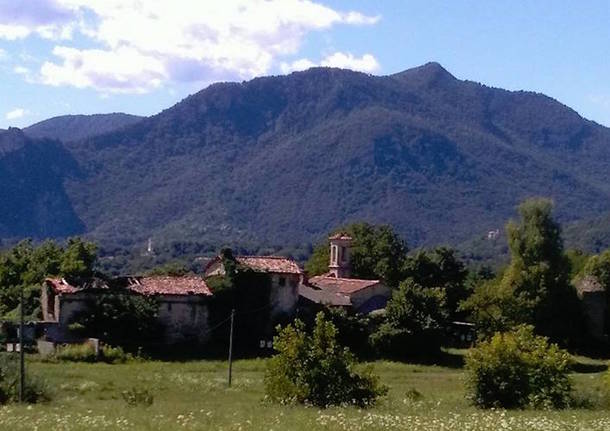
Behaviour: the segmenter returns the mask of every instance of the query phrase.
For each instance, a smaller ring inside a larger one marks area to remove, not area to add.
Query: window
[[[286,278],[284,277],[279,277],[279,286],[285,286],[286,284]]]
[[[346,248],[347,247],[341,247],[341,260],[342,262],[346,262],[347,261]]]

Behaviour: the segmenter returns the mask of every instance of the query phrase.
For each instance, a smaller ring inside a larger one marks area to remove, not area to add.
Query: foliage
[[[369,339],[369,335],[371,324],[369,316],[356,313],[349,312],[342,308],[331,307],[331,308],[324,308],[325,318],[333,324],[337,330],[337,342],[341,345],[349,348],[358,358],[368,357],[372,355]]]
[[[402,278],[401,267],[406,256],[407,248],[406,244],[390,225],[375,225],[364,222],[361,223],[354,223],[338,230],[349,234],[353,239],[351,251],[351,271],[353,277],[367,279],[382,279],[389,287],[396,287]],[[311,257],[304,266],[309,275],[318,275],[328,271],[329,255],[329,241],[325,240],[315,248]]]
[[[485,408],[497,407],[510,408],[521,408],[527,406],[542,408],[562,408],[569,405],[572,387],[568,374],[570,363],[570,355],[555,344],[549,344],[546,338],[534,335],[533,326],[521,326],[511,332],[497,333],[489,340],[482,342],[467,354],[466,367],[468,375],[467,386],[473,401],[477,406]]]
[[[585,275],[593,276],[604,286],[607,292],[610,292],[610,248],[601,253],[590,257],[587,261],[584,270]]]
[[[510,221],[507,226],[507,232],[511,254],[511,263],[499,280],[482,284],[465,306],[471,313],[481,333],[490,334],[497,330],[506,331],[518,324],[526,323],[533,324],[537,333],[550,337],[552,341],[560,342],[565,345],[578,345],[583,327],[581,308],[575,290],[570,283],[570,268],[569,261],[564,253],[560,226],[552,219],[552,201],[538,198],[525,200],[519,207],[521,218],[520,224]]]
[[[439,288],[424,288],[412,279],[407,279],[393,292],[392,297],[387,304],[385,318],[383,322],[371,337],[371,343],[380,354],[401,359],[417,357],[423,358],[433,356],[440,352],[440,347],[447,316],[445,312],[445,293]]]
[[[24,289],[25,314],[28,318],[37,319],[40,313],[40,287],[46,276],[61,276],[69,279],[86,276],[92,273],[96,257],[96,248],[94,244],[84,241],[79,238],[71,238],[62,246],[53,241],[45,241],[36,247],[30,239],[22,241],[10,249],[0,253],[0,316],[17,318],[18,314],[19,297],[21,288]]]
[[[323,313],[318,313],[312,335],[307,334],[304,324],[298,320],[282,329],[278,328],[279,334],[274,340],[274,347],[278,353],[269,360],[265,380],[265,393],[273,401],[284,403],[303,403],[323,407],[334,405],[353,404],[362,407],[374,405],[378,397],[386,393],[388,389],[378,384],[378,378],[368,369],[362,373],[355,372],[356,361],[349,349],[340,346],[337,341],[337,330],[333,324],[325,319]]]
[[[154,268],[147,272],[147,275],[152,276],[182,276],[188,274],[189,270],[184,263],[175,261],[173,262],[168,262],[162,265],[154,267]]]
[[[122,397],[126,404],[131,407],[141,406],[148,407],[152,405],[154,401],[154,396],[150,390],[141,388],[133,387],[128,390],[121,392]]]
[[[149,297],[118,292],[110,293],[97,293],[89,298],[83,311],[75,314],[71,323],[77,323],[83,326],[82,333],[90,337],[97,338],[108,344],[133,348],[150,344],[159,338],[164,331],[157,318],[159,306],[158,301],[155,297]]]
[[[570,278],[573,279],[578,276],[582,274],[587,263],[591,256],[579,249],[570,249],[566,251],[566,258],[568,259],[570,266]]]
[[[465,268],[463,263],[456,255],[455,250],[447,247],[437,247],[431,250],[420,250],[411,255],[407,258],[403,267],[403,278],[412,278],[414,282],[425,288],[439,288],[443,290],[446,296],[445,305],[449,320],[458,320],[463,318],[463,314],[459,311],[459,306],[460,302],[466,299],[472,292],[470,288],[466,283],[468,272]]]
[[[94,347],[91,343],[82,343],[78,344],[70,344],[58,347],[52,358],[60,361],[77,362],[87,362],[91,363],[96,362],[104,362],[112,364],[123,363],[132,358],[132,356],[128,354],[120,347],[114,347],[107,345],[102,345],[100,348],[99,357],[96,353]]]
[[[271,304],[271,280],[268,274],[254,271],[248,267],[239,265],[233,256],[231,250],[227,249],[222,251],[223,264],[225,269],[225,274],[221,276],[209,277],[206,282],[214,294],[210,301],[208,322],[211,328],[218,328],[211,333],[210,349],[220,351],[224,356],[226,349],[226,341],[229,336],[230,326],[226,323],[232,311],[235,310],[234,331],[234,353],[239,356],[251,354],[259,350],[259,339],[271,339],[272,328],[271,311],[275,304]]]
[[[19,368],[18,355],[0,354],[0,405],[10,402],[17,402],[19,399]],[[25,379],[24,401],[30,403],[45,401],[49,400],[49,392],[44,382],[37,377],[30,374],[26,374]]]

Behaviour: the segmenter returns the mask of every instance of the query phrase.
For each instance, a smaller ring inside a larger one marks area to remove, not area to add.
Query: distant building
[[[490,240],[494,240],[498,239],[500,235],[500,231],[499,229],[495,229],[495,230],[488,231],[487,235],[487,239]]]
[[[304,302],[349,308],[357,312],[365,313],[384,308],[391,294],[390,289],[379,280],[370,280],[351,278],[351,252],[352,238],[343,232],[329,237],[330,246],[329,272],[323,275],[311,277],[303,282],[299,289],[300,296]]]
[[[265,273],[269,275],[271,283],[270,301],[272,306],[271,311],[271,316],[274,317],[283,314],[290,316],[294,315],[298,299],[298,287],[303,279],[303,272],[295,261],[289,258],[280,256],[236,256],[234,261],[257,272]],[[222,258],[218,256],[209,263],[204,272],[204,277],[207,278],[213,276],[226,274]]]
[[[595,339],[602,341],[607,341],[610,327],[610,314],[608,308],[608,301],[606,289],[595,277],[587,276],[576,282],[576,287],[577,293],[581,301],[586,320],[587,328],[589,335]]]
[[[206,341],[208,325],[208,300],[212,293],[202,278],[197,276],[151,276],[149,277],[123,277],[110,280],[91,279],[77,286],[70,284],[65,279],[49,278],[43,283],[41,295],[41,307],[46,330],[46,339],[56,342],[66,342],[73,341],[74,337],[69,330],[69,326],[78,314],[86,311],[95,295],[106,293],[115,294],[153,296],[159,301],[158,319],[164,330],[158,341],[170,344],[189,342],[203,343]]]

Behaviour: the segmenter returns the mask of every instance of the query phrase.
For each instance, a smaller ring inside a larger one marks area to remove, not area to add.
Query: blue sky
[[[260,1],[226,0],[219,2],[189,0],[0,0],[0,128],[11,126],[22,127],[56,115],[84,113],[124,112],[143,115],[154,114],[215,81],[250,79],[255,76],[286,73],[316,65],[346,67],[376,74],[390,74],[431,61],[438,62],[457,77],[512,90],[530,90],[544,93],[577,110],[583,116],[610,127],[610,3],[606,1],[400,1],[306,1],[296,0]]]

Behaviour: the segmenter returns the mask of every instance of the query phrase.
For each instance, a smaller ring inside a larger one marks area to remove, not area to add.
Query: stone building
[[[41,295],[41,307],[46,330],[46,339],[56,342],[66,342],[75,341],[69,327],[78,313],[86,312],[95,296],[104,293],[122,295],[139,295],[156,298],[159,305],[158,316],[159,322],[163,328],[163,332],[158,341],[168,344],[192,342],[197,343],[204,343],[207,337],[208,321],[208,300],[212,293],[202,278],[197,276],[152,276],[148,277],[123,277],[110,280],[91,279],[77,286],[70,284],[65,279],[47,278],[43,284]]]
[[[608,308],[608,302],[607,293],[603,285],[594,277],[587,276],[576,282],[576,290],[582,304],[586,319],[587,328],[589,335],[595,339],[602,341],[607,341],[610,324],[610,314]]]
[[[298,287],[303,279],[303,273],[296,262],[291,259],[280,256],[236,256],[235,261],[239,264],[249,268],[254,271],[267,274],[270,278],[271,284],[270,301],[272,305],[271,312],[271,317],[275,317],[281,314],[289,316],[293,316],[295,311],[298,299]],[[205,278],[218,275],[223,275],[226,273],[222,259],[219,255],[207,265],[204,274]]]
[[[329,270],[326,274],[309,278],[302,283],[299,289],[300,296],[307,302],[348,308],[360,313],[368,313],[385,307],[391,294],[390,289],[379,280],[356,279],[351,277],[351,252],[352,238],[344,233],[339,233],[330,237],[330,249]]]

